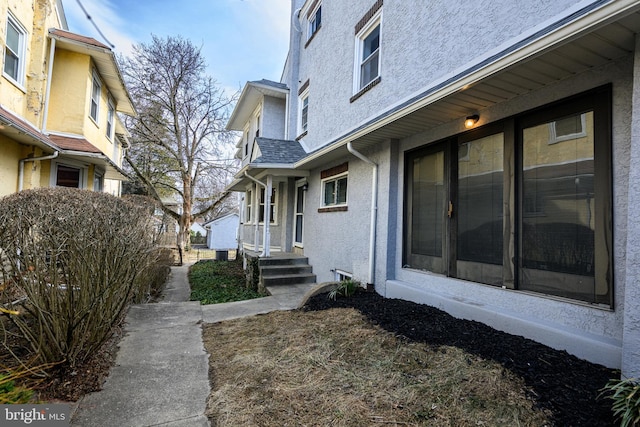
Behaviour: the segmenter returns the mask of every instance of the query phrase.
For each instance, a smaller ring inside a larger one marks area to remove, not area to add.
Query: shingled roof
[[[271,139],[269,138],[258,137],[255,141],[260,151],[260,155],[250,163],[255,164],[292,164],[306,156],[307,154],[298,141],[292,140]]]

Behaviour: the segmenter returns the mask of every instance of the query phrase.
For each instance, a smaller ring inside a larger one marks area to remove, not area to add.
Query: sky
[[[133,44],[148,43],[152,34],[162,37],[179,35],[200,47],[208,65],[207,73],[217,80],[221,87],[230,93],[240,90],[246,82],[265,78],[279,82],[287,54],[290,17],[290,0],[91,0],[79,0],[109,42],[115,46],[114,52],[131,55]],[[76,0],[62,0],[70,32],[92,37],[103,43],[108,44],[87,18]]]

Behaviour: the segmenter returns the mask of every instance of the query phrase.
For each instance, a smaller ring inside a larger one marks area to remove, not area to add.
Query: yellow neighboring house
[[[94,39],[69,32],[61,0],[0,0],[0,44],[3,48],[0,82],[0,197],[24,189],[59,186],[74,187],[120,195],[120,184],[125,177],[121,168],[123,151],[128,147],[127,131],[116,112],[134,116],[135,110],[125,85],[113,52],[109,47]]]

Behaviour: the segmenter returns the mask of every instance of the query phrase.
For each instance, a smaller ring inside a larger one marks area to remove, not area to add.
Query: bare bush
[[[108,339],[114,326],[119,323],[129,302],[147,291],[150,283],[143,277],[155,260],[148,214],[143,208],[107,194],[73,189],[56,188],[23,191],[0,199],[0,250],[3,254],[3,280],[21,287],[27,299],[17,309],[21,314],[7,314],[19,329],[43,363],[61,362],[72,367],[85,360]]]

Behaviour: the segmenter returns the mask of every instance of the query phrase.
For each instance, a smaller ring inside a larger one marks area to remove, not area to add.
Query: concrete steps
[[[308,258],[294,255],[288,256],[281,255],[277,257],[263,258],[259,259],[260,280],[261,286],[266,287],[282,285],[309,284],[316,282],[316,275],[312,273],[312,267],[308,263]]]

